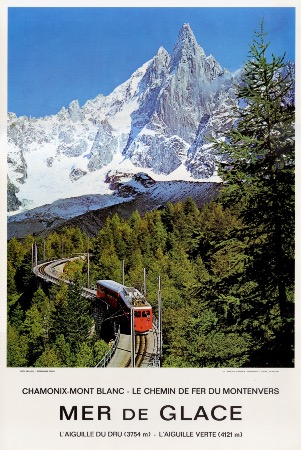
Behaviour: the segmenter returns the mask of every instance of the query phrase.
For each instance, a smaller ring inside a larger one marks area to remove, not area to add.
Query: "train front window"
[[[134,317],[141,317],[141,311],[135,311],[134,313]]]
[[[148,317],[150,314],[150,312],[148,311],[143,311],[142,313],[142,317]]]
[[[102,296],[103,298],[105,295],[105,291],[104,287],[100,286],[102,285],[97,285],[97,289],[98,295]]]

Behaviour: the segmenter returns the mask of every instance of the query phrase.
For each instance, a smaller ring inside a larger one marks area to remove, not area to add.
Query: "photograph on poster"
[[[295,11],[293,7],[203,8],[28,8],[10,7],[8,11],[8,116],[7,139],[8,174],[7,313],[7,367],[63,368],[106,367],[222,368],[294,368],[294,228]]]

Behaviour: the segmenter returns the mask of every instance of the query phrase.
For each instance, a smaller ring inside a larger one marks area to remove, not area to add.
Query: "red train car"
[[[104,301],[112,308],[116,311],[116,317],[121,317],[121,322],[125,322],[130,329],[131,312],[133,309],[134,317],[134,329],[136,334],[145,334],[152,329],[152,306],[148,303],[143,295],[136,289],[132,287],[127,287],[121,284],[111,280],[99,280],[97,283],[97,297]]]

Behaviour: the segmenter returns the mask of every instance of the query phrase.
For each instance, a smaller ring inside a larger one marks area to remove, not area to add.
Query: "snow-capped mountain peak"
[[[104,182],[107,172],[113,168],[130,166],[134,172],[144,171],[155,177],[176,177],[180,174],[198,179],[206,179],[214,173],[216,161],[206,141],[206,136],[224,133],[232,124],[234,119],[231,110],[236,101],[233,85],[233,75],[222,68],[212,55],[207,56],[196,40],[189,24],[183,24],[171,55],[161,46],[153,57],[139,68],[123,83],[107,96],[100,94],[95,98],[87,101],[81,108],[77,100],[72,101],[68,107],[63,107],[56,115],[39,118],[18,117],[12,113],[8,113],[8,159],[11,201],[10,210],[31,208],[63,198],[87,194],[109,193],[109,188]]]
[[[171,70],[173,70],[181,63],[187,63],[191,62],[195,57],[200,58],[205,57],[205,53],[203,49],[198,44],[189,24],[183,24],[183,25],[178,36],[178,38],[173,50],[171,62]]]

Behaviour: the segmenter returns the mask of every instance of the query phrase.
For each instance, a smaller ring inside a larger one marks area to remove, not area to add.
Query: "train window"
[[[150,314],[150,312],[148,311],[143,311],[142,313],[142,317],[148,317]]]
[[[105,298],[106,294],[105,288],[100,285],[97,285],[97,296],[100,298]]]
[[[141,317],[141,311],[135,311],[134,313],[134,317]]]

